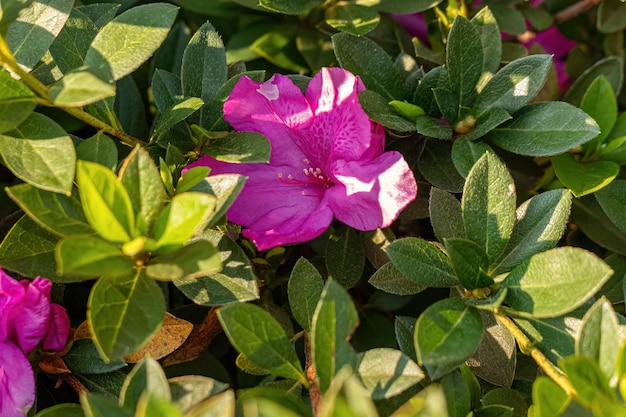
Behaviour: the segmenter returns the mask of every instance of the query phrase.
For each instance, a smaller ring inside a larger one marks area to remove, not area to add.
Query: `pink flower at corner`
[[[211,175],[229,173],[245,175],[248,179],[242,191],[227,213],[229,220],[247,227],[243,232],[261,250],[285,244],[304,242],[321,235],[335,218],[358,230],[370,230],[389,226],[417,195],[417,185],[411,170],[401,154],[394,151],[384,152],[385,134],[383,127],[370,121],[358,102],[358,93],[365,89],[360,79],[342,68],[324,68],[310,81],[305,95],[288,77],[278,74],[262,84],[243,76],[237,83],[224,106],[224,118],[238,131],[258,132],[268,138],[272,149],[269,164],[253,163],[237,164],[218,161],[206,155],[190,166],[202,165],[211,167]]]
[[[69,319],[63,307],[51,302],[51,282],[44,278],[38,277],[31,281],[26,280],[18,281],[8,275],[0,267],[0,415],[8,417],[23,417],[35,401],[35,389],[34,374],[27,356],[32,351],[41,343],[44,350],[59,351],[63,350],[66,344],[70,327]]]

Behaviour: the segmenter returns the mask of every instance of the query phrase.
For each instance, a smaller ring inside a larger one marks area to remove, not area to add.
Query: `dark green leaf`
[[[326,246],[325,254],[326,266],[331,277],[337,282],[348,289],[355,285],[359,280],[362,274],[365,264],[365,258],[363,253],[361,241],[356,230],[346,226],[339,228],[330,236]]]
[[[434,186],[449,192],[456,193],[461,192],[463,188],[464,180],[455,167],[451,156],[452,144],[449,142],[428,140],[420,156],[418,167],[425,179]]]
[[[413,102],[418,103],[425,111],[426,115],[437,118],[441,115],[441,111],[440,111],[432,90],[439,88],[444,88],[449,86],[447,69],[443,66],[438,66],[428,72],[420,82],[414,93]]]
[[[77,377],[89,391],[95,394],[99,394],[116,399],[118,398],[121,388],[126,378],[126,374],[120,371],[115,371],[110,373],[100,374],[78,374]]]
[[[146,273],[150,278],[167,281],[179,280],[184,278],[189,279],[193,279],[203,277],[221,272],[222,266],[219,254],[214,246],[210,242],[203,240],[198,240],[188,244],[177,250],[158,256],[151,258],[146,268]]]
[[[618,107],[616,94],[613,90],[611,85],[604,75],[599,75],[591,84],[585,93],[580,104],[580,108],[594,119],[600,128],[600,132],[598,136],[585,144],[583,150],[588,154],[597,152],[610,133],[617,120],[618,112]]]
[[[559,180],[569,189],[575,197],[581,197],[599,190],[609,184],[619,173],[620,168],[618,164],[612,161],[606,161],[600,160],[588,162],[580,162],[570,153],[563,153],[563,154],[551,157],[551,160],[554,171]]]
[[[141,348],[160,327],[163,321],[165,313],[165,305],[163,295],[160,288],[155,281],[148,278],[141,272],[137,272],[132,275],[128,275],[116,278],[106,277],[99,279],[91,290],[87,311],[87,318],[94,342],[98,348],[100,355],[106,360],[113,360],[121,358]]]
[[[626,232],[619,229],[605,213],[595,199],[591,195],[580,199],[574,199],[572,207],[572,216],[574,221],[589,238],[601,246],[623,255],[626,255]]]
[[[607,0],[600,3],[598,10],[597,25],[599,31],[605,33],[612,33],[621,31],[626,28],[626,9],[623,2],[616,0]]]
[[[259,0],[258,4],[263,7],[276,12],[287,14],[291,14],[296,15],[303,14],[309,10],[321,4],[323,0],[301,0],[296,2],[289,0]]]
[[[399,295],[413,295],[425,290],[428,286],[419,284],[403,275],[391,262],[387,262],[378,269],[370,278],[368,282],[373,286],[388,293]]]
[[[176,75],[161,69],[156,69],[153,75],[151,85],[155,104],[159,112],[163,113],[174,106],[179,101],[183,99],[183,93],[180,78]]]
[[[616,314],[611,304],[606,298],[602,297],[589,309],[583,318],[583,321],[576,340],[576,354],[590,357],[596,361],[607,378],[609,378],[613,375],[617,359],[620,346],[620,325]]]
[[[36,414],[36,417],[84,417],[85,415],[82,408],[79,404],[67,403],[63,403],[52,406],[45,409]]]
[[[99,374],[111,372],[122,368],[127,365],[124,360],[120,359],[108,362],[103,361],[100,357],[97,349],[91,339],[80,339],[74,341],[71,349],[63,358],[64,362],[73,373],[78,374]]]
[[[377,11],[370,7],[349,3],[338,3],[328,8],[325,13],[325,19],[327,24],[340,31],[356,36],[361,36],[373,30],[378,24],[380,20],[380,16]]]
[[[626,201],[626,180],[615,180],[605,187],[599,190],[595,193],[595,197],[602,208],[604,212],[611,221],[622,230],[626,231],[626,214],[623,209],[623,202]]]
[[[556,363],[559,359],[575,354],[575,335],[582,321],[578,318],[569,316],[562,316],[562,317],[542,319],[529,319],[516,318],[515,322],[528,336],[534,346],[544,353],[551,362]]]
[[[439,119],[429,116],[418,116],[416,119],[415,127],[418,133],[427,137],[431,137],[437,139],[447,140],[451,138],[453,134],[452,128],[447,124]]]
[[[477,28],[462,16],[457,16],[454,21],[448,36],[446,56],[446,63],[450,84],[453,90],[459,97],[459,101],[462,106],[468,103],[476,92],[476,86],[481,76],[483,68],[483,50],[481,38]]]
[[[154,125],[154,129],[152,135],[153,138],[157,138],[162,134],[170,129],[178,123],[188,118],[192,114],[196,112],[204,104],[201,99],[194,97],[190,97],[188,98],[179,100],[160,114]]]
[[[481,312],[481,316],[484,324],[484,332],[480,345],[477,350],[467,362],[470,367],[475,374],[482,379],[492,384],[503,387],[511,387],[515,376],[517,358],[516,353],[516,341],[509,331],[503,326],[499,324],[491,313]]]
[[[460,298],[448,298],[436,302],[426,309],[417,320],[414,337],[418,362],[425,367],[431,379],[437,379],[460,366],[475,352],[479,345],[482,337],[483,325],[480,315],[476,310],[468,306]]]
[[[242,189],[247,178],[244,176],[236,174],[221,174],[207,177],[203,185],[207,185],[210,192],[217,198],[213,214],[209,221],[208,226],[211,227],[223,220],[223,216],[239,194]]]
[[[291,273],[288,285],[288,295],[291,312],[294,318],[305,331],[309,332],[314,312],[321,295],[324,285],[321,275],[313,265],[306,258],[300,258],[296,263]]]
[[[270,154],[270,145],[267,139],[263,135],[252,132],[233,132],[223,138],[219,138],[211,142],[209,146],[203,149],[207,154],[221,161],[236,163],[251,162],[261,162],[265,163],[269,162]]]
[[[357,371],[365,387],[370,393],[372,399],[377,400],[388,399],[403,392],[421,381],[424,377],[423,371],[407,356],[398,350],[387,348],[379,348],[369,350],[359,355],[359,363]]]
[[[22,81],[14,79],[8,71],[0,68],[0,133],[14,129],[27,119],[36,107],[35,97],[33,93]]]
[[[101,164],[112,170],[116,169],[118,161],[118,150],[114,141],[108,136],[100,132],[93,136],[80,142],[76,148],[77,159],[100,163]]]
[[[252,362],[275,375],[298,380],[304,384],[308,384],[295,351],[281,325],[265,310],[255,305],[249,304],[235,304],[223,307],[217,313],[221,324],[231,343],[238,351],[242,353]]]
[[[502,51],[502,46],[500,30],[494,17],[488,7],[484,7],[479,10],[470,21],[478,32],[481,40],[483,53],[483,64],[482,69],[483,73],[495,74],[499,68]]]
[[[463,287],[469,290],[488,287],[494,283],[493,279],[487,274],[489,263],[489,259],[487,255],[481,247],[471,240],[459,238],[449,238],[444,240],[445,247],[457,277]]]
[[[471,169],[486,152],[494,153],[493,149],[487,144],[483,142],[476,142],[463,138],[459,138],[454,141],[452,148],[452,160],[458,172],[465,178],[466,178]]]
[[[377,122],[388,128],[402,132],[415,131],[415,125],[403,117],[399,115],[391,105],[389,105],[387,100],[379,94],[372,90],[364,90],[358,94],[360,104],[363,109],[373,121]]]
[[[564,100],[575,106],[579,106],[585,93],[597,77],[601,75],[605,76],[613,88],[616,96],[621,90],[623,79],[623,63],[622,58],[614,56],[610,56],[599,60],[581,74],[572,84],[564,96]]]
[[[403,274],[408,278],[419,284],[425,285],[429,287],[451,287],[459,284],[449,260],[436,246],[422,239],[416,238],[403,238],[392,242],[387,248],[387,253],[394,266]]]
[[[471,409],[470,392],[469,388],[460,372],[454,371],[443,376],[441,380],[441,385],[446,396],[447,408],[449,417],[466,417],[470,410]]]
[[[514,7],[507,3],[490,2],[489,6],[496,20],[501,31],[513,35],[520,35],[524,33],[526,29],[525,21],[523,15]]]
[[[50,52],[61,72],[67,73],[74,69],[82,66],[86,52],[98,32],[98,28],[94,22],[80,9],[75,7],[72,10],[66,23],[54,41],[50,46]]]
[[[140,401],[142,394],[146,392],[158,396],[167,400],[171,400],[171,394],[166,376],[163,370],[157,361],[147,356],[146,356],[134,366],[125,380],[120,393],[120,404],[130,409],[135,409]]]
[[[457,198],[448,192],[432,187],[430,194],[429,206],[430,220],[435,233],[440,242],[447,238],[467,238],[462,217],[461,204]]]
[[[566,313],[581,305],[595,293],[611,277],[612,271],[608,265],[591,253],[579,248],[567,247],[560,247],[534,255],[514,268],[502,283],[502,286],[508,288],[507,303],[520,314],[537,318],[555,317]]]
[[[473,141],[484,136],[493,129],[512,118],[508,112],[498,107],[493,107],[479,115],[476,119],[473,130],[462,136],[464,138]]]
[[[389,13],[405,14],[421,12],[432,8],[441,2],[441,0],[414,0],[410,1],[404,0],[384,0],[373,4],[373,7],[382,12]]]
[[[453,127],[456,123],[459,115],[460,100],[458,94],[447,87],[443,87],[441,88],[433,88],[432,92],[433,92],[436,103],[441,113],[449,124]]]

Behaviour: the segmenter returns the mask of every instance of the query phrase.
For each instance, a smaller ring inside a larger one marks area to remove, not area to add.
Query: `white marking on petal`
[[[278,99],[279,95],[279,91],[278,86],[274,84],[269,81],[261,84],[257,91],[258,92],[266,98],[267,100],[272,101]]]

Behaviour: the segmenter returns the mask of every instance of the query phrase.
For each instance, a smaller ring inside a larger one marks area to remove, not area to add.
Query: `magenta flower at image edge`
[[[52,284],[48,279],[38,277],[31,281],[26,280],[18,281],[8,275],[0,267],[0,417],[24,417],[35,401],[35,384],[34,373],[27,356],[41,343],[42,349],[48,351],[62,351],[66,344],[70,326],[69,319],[63,306],[50,302]]]
[[[310,82],[305,94],[286,76],[276,74],[266,82],[258,83],[244,76],[237,83],[224,106],[224,118],[238,131],[257,132],[267,137],[271,145],[270,163],[225,163],[206,155],[188,167],[200,165],[211,167],[211,175],[230,173],[240,174],[248,177],[243,189],[227,213],[228,220],[246,227],[242,235],[251,239],[260,250],[291,243],[305,242],[322,234],[331,224],[333,217],[358,230],[371,230],[389,226],[417,195],[417,185],[411,170],[400,153],[394,151],[384,152],[385,132],[382,126],[369,120],[358,101],[358,93],[365,89],[361,80],[342,68],[323,68]]]

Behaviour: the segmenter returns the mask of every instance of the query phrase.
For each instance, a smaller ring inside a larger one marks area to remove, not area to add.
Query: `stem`
[[[554,15],[554,23],[558,25],[563,23],[585,12],[595,6],[599,4],[602,0],[582,0],[574,4],[559,12]]]
[[[305,347],[305,362],[306,376],[310,383],[309,392],[313,414],[316,417],[318,413],[321,400],[321,393],[316,381],[316,373],[315,368],[312,361],[312,353],[308,334],[305,333],[304,337]]]
[[[167,366],[194,360],[203,352],[207,349],[212,342],[223,330],[216,315],[217,307],[211,307],[204,319],[203,322],[195,326],[186,341],[174,352],[167,357],[163,362],[163,366]]]
[[[121,131],[104,122],[79,108],[57,106],[49,100],[49,91],[47,86],[42,83],[36,78],[29,73],[23,70],[17,62],[4,38],[0,34],[0,64],[8,69],[18,75],[23,82],[41,98],[37,100],[37,104],[49,107],[56,107],[99,130],[119,139],[125,144],[132,147],[138,144],[143,146],[147,145],[147,143]]]
[[[576,390],[571,384],[568,378],[555,367],[540,350],[535,347],[533,343],[521,330],[510,317],[501,313],[494,313],[496,319],[501,324],[514,336],[521,351],[525,354],[532,357],[538,365],[545,373],[549,377],[570,397],[578,397]]]

